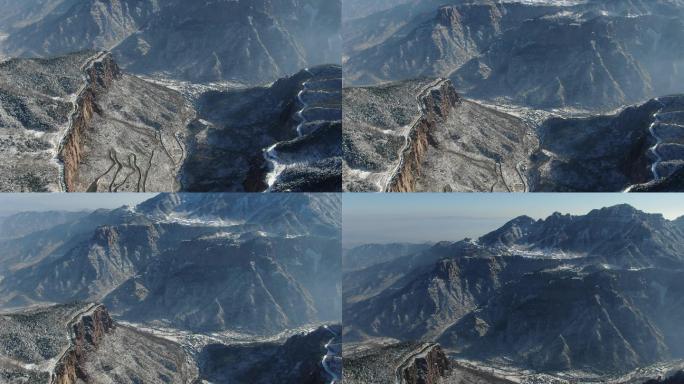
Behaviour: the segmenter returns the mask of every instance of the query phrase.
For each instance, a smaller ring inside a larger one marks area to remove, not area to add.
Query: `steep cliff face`
[[[449,361],[439,344],[423,342],[403,342],[394,344],[379,345],[371,343],[358,348],[353,344],[345,344],[344,359],[344,382],[350,384],[364,384],[368,383],[389,384],[431,384],[452,383],[447,379],[451,376],[453,363]],[[462,381],[470,383],[472,381]]]
[[[455,191],[460,192],[486,191],[491,192],[523,192],[529,190],[530,155],[538,148],[538,139],[533,126],[517,117],[461,97],[451,82],[445,79],[417,79],[368,87],[345,88],[343,103],[345,107],[343,142],[345,154],[344,189],[348,191],[425,192]]]
[[[112,85],[113,81],[121,77],[121,71],[109,53],[102,53],[86,63],[84,67],[86,83],[77,97],[74,112],[70,119],[71,125],[66,132],[59,149],[59,156],[64,165],[63,186],[67,191],[74,191],[79,169],[79,163],[83,160],[84,152],[85,135],[95,113],[101,112],[95,102],[98,92],[102,92]]]
[[[54,374],[51,384],[75,384],[81,380],[88,382],[88,375],[83,368],[88,351],[93,348],[97,348],[101,343],[106,335],[114,328],[114,324],[112,320],[104,306],[98,305],[78,318],[71,324],[71,331],[72,345],[62,356],[56,365]]]
[[[422,115],[407,137],[407,144],[403,152],[397,172],[392,178],[388,186],[388,192],[415,192],[416,178],[421,172],[421,166],[428,148],[432,140],[431,131],[448,118],[454,106],[461,100],[450,81],[442,80],[435,86],[425,91],[424,95],[419,97],[422,110]]]
[[[404,368],[403,373],[404,384],[438,384],[447,373],[450,367],[450,363],[447,357],[444,353],[439,345],[432,345],[421,354],[414,357],[410,363]]]

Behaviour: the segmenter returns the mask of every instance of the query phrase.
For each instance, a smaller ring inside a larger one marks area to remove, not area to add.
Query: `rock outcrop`
[[[403,383],[408,384],[439,384],[447,374],[450,368],[450,363],[447,357],[444,353],[439,345],[432,345],[420,354],[412,358],[412,361],[407,364],[403,369]]]
[[[382,384],[440,384],[450,374],[451,364],[446,355],[439,345],[434,343],[408,342],[397,343],[377,346],[362,347],[359,351],[344,351],[344,383],[355,384],[375,383]]]
[[[90,351],[99,347],[107,333],[112,331],[114,324],[109,314],[103,306],[96,306],[86,313],[79,316],[74,322],[69,324],[71,327],[71,346],[56,364],[54,376],[50,384],[75,384],[80,381],[87,382],[92,382],[83,368],[87,355]]]
[[[422,164],[429,146],[432,138],[431,131],[438,129],[438,125],[448,119],[453,107],[461,100],[449,82],[441,81],[435,87],[427,89],[424,94],[418,95],[418,101],[421,105],[422,114],[417,123],[411,128],[406,137],[407,143],[406,147],[400,155],[400,162],[388,185],[387,192],[414,192],[416,188],[416,179],[422,172]]]
[[[86,83],[80,93],[76,96],[75,109],[70,119],[71,126],[68,127],[59,149],[59,157],[63,164],[64,184],[65,191],[76,191],[79,166],[83,159],[87,132],[90,126],[95,113],[102,113],[96,102],[98,92],[106,91],[116,79],[120,78],[122,74],[110,54],[102,54],[90,59],[84,65]]]

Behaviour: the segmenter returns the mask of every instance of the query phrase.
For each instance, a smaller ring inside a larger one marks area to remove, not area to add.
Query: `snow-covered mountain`
[[[59,303],[77,300],[105,302],[114,316],[139,322],[160,322],[172,327],[196,330],[240,330],[245,332],[272,333],[318,321],[339,319],[340,309],[339,291],[341,286],[340,201],[339,196],[320,194],[266,195],[210,194],[168,195],[162,194],[134,208],[129,207],[113,210],[101,210],[47,229],[35,228],[34,232],[3,242],[4,255],[0,274],[1,308],[23,307],[38,303]]]
[[[384,338],[402,341],[422,340],[439,342],[453,357],[488,362],[500,361],[504,356],[509,366],[540,372],[590,372],[599,376],[627,372],[655,364],[664,364],[684,357],[677,321],[683,318],[681,294],[684,288],[681,282],[684,275],[684,233],[680,220],[666,220],[661,215],[647,214],[625,204],[594,210],[584,216],[554,214],[541,221],[523,216],[476,240],[468,239],[454,243],[438,243],[428,250],[348,273],[344,277],[344,298],[345,338],[350,342],[365,342],[370,346]]]

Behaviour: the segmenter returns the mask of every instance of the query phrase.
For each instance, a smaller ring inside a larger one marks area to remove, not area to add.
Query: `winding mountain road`
[[[321,364],[326,372],[332,379],[331,384],[337,384],[341,379],[340,374],[330,367],[329,361],[334,359],[337,355],[334,350],[330,347],[333,343],[338,337],[337,333],[335,332],[326,325],[323,327],[334,336],[328,341],[325,346],[326,350],[326,354],[323,356]]]
[[[281,174],[287,167],[287,165],[280,162],[278,156],[276,149],[278,143],[276,143],[263,151],[264,155],[264,158],[269,166],[270,172],[267,173],[266,180],[268,187],[265,192],[271,192],[273,187]],[[303,95],[308,89],[308,83],[314,76],[310,71],[308,67],[303,70],[312,77],[302,82],[302,88],[297,95],[297,99],[302,108],[298,110],[295,115],[299,121],[299,122],[296,128],[297,137],[303,137],[302,129],[307,122],[307,119],[303,116],[304,111],[310,106],[303,99]]]
[[[658,97],[653,100],[660,104],[660,108],[653,114],[653,120],[649,127],[649,132],[656,142],[653,146],[649,148],[649,152],[651,152],[655,158],[655,159],[651,165],[650,169],[653,176],[653,181],[657,181],[661,179],[661,177],[658,171],[658,166],[663,161],[662,157],[658,150],[660,146],[663,142],[662,138],[658,135],[655,128],[660,122],[659,116],[661,111],[665,108],[665,104],[660,101]],[[631,192],[633,188],[638,185],[630,185],[622,192],[627,193]]]
[[[652,123],[649,127],[649,131],[652,136],[656,139],[656,144],[650,148],[650,152],[654,155],[656,159],[653,163],[651,167],[651,171],[653,175],[654,180],[658,180],[661,178],[658,171],[657,167],[662,161],[662,157],[658,151],[658,147],[662,144],[663,140],[657,133],[655,130],[655,128],[660,121],[658,116],[660,112],[666,106],[656,97],[655,101],[661,104],[661,108],[657,112],[653,114],[654,121]]]

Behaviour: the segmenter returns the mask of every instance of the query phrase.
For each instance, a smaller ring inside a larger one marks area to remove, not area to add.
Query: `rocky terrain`
[[[372,87],[345,88],[343,92],[344,126],[343,142],[345,165],[343,169],[345,191],[373,191],[396,192],[429,191],[435,192],[466,191],[527,191],[531,156],[538,146],[537,138],[532,126],[521,119],[463,98],[457,94],[451,82],[443,79],[433,80],[424,79],[398,82]]]
[[[337,191],[341,189],[340,68],[333,66],[316,67],[264,87],[235,89],[228,91],[206,89],[185,95],[185,87],[140,78],[123,72],[110,54],[90,52],[53,59],[16,59],[0,64],[0,71],[4,72],[0,87],[0,95],[4,101],[0,110],[0,125],[6,128],[0,139],[0,150],[6,160],[2,166],[0,189],[6,191],[136,192],[155,191]]]
[[[445,81],[411,80],[368,87],[344,88],[343,103],[345,107],[343,140],[344,156],[344,191],[505,191],[559,192],[678,191],[682,188],[681,178],[683,159],[681,151],[680,127],[684,126],[683,99],[681,95],[661,97],[605,115],[584,115],[580,117],[538,113],[494,106],[466,99],[455,93],[452,83]],[[389,102],[397,106],[387,109]]]
[[[144,0],[30,0],[25,2],[5,1],[0,4],[5,12],[0,21],[0,127],[0,156],[5,160],[0,168],[0,191],[138,192],[215,191],[294,191],[341,191],[341,133],[340,2],[269,0],[254,2],[202,0],[197,2]]]
[[[684,357],[677,323],[682,319],[680,293],[684,261],[680,247],[684,233],[680,220],[669,221],[656,214],[647,214],[625,204],[596,210],[581,216],[555,214],[542,221],[520,216],[498,229],[475,240],[437,244],[431,249],[344,275],[344,336],[346,341],[377,352],[377,340],[404,341],[438,341],[452,361],[479,372],[487,372],[500,378],[510,377],[541,382],[592,381],[610,377],[623,377],[620,382],[643,382],[667,373],[673,366],[668,363],[679,361]],[[375,373],[367,361],[360,358],[358,372]],[[505,368],[487,369],[498,364]]]
[[[2,329],[2,345],[0,373],[3,383],[58,383],[62,384],[89,383],[105,383],[114,380],[119,383],[134,383],[143,381],[150,383],[194,383],[198,375],[197,367],[179,345],[117,324],[112,320],[104,306],[93,304],[70,304],[23,311],[0,315],[0,321],[4,323]]]
[[[677,128],[682,125],[681,116],[682,30],[681,20],[684,4],[679,0],[631,1],[502,1],[480,0],[443,2],[404,0],[366,5],[352,1],[344,13],[344,109],[345,191],[606,191],[678,191],[682,189],[681,155]],[[440,96],[430,88],[443,78]],[[438,99],[439,109],[428,105]]]
[[[684,125],[684,97],[680,95],[657,98],[640,105],[629,107],[610,115],[579,118],[553,118],[544,122],[539,129],[541,144],[540,149],[534,156],[535,166],[533,189],[540,191],[641,191],[654,189],[674,191],[682,190],[676,183],[677,173],[681,169],[684,159],[679,151],[681,146],[680,127]]]
[[[6,191],[101,191],[105,192],[128,191],[175,191],[181,188],[177,177],[185,155],[184,139],[189,124],[195,117],[195,111],[179,93],[122,73],[110,54],[90,52],[56,59],[16,59],[0,64],[4,70],[3,93],[7,101],[2,108],[2,125],[7,128],[4,133],[2,147],[4,157],[1,188]]]
[[[366,383],[379,384],[481,384],[508,384],[513,382],[497,377],[488,373],[467,367],[449,359],[440,346],[435,343],[407,342],[383,344],[369,343],[350,346],[351,352],[344,352],[344,378],[343,383],[356,384]]]
[[[9,57],[45,57],[61,55],[85,49],[113,51],[116,58],[128,72],[151,75],[158,74],[195,82],[208,82],[229,80],[254,85],[266,83],[296,72],[309,65],[326,64],[339,64],[341,48],[340,25],[341,6],[339,1],[323,2],[316,1],[270,0],[252,2],[203,0],[190,3],[178,0],[165,1],[147,0],[88,0],[84,2],[71,0],[34,0],[18,2],[9,0],[1,3],[6,15],[0,21],[0,31],[6,35],[0,43],[0,53]]]
[[[443,376],[450,369],[449,361],[439,347],[430,343],[407,343],[396,344],[367,349],[363,348],[356,351],[344,353],[344,383],[405,383],[409,384],[426,383],[434,384],[439,382],[439,378]],[[418,381],[416,375],[428,376],[422,381]]]

